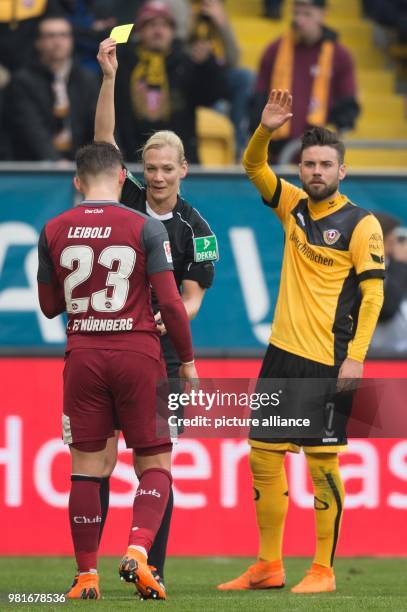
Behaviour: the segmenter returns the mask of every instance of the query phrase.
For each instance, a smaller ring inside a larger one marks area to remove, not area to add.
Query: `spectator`
[[[285,144],[291,140],[298,139],[304,130],[311,126],[322,126],[332,122],[339,131],[353,128],[359,112],[359,107],[356,98],[356,87],[353,61],[349,52],[337,42],[337,34],[323,25],[325,0],[295,0],[291,30],[267,47],[262,57],[256,85],[251,117],[251,131],[255,130],[260,120],[261,113],[271,89],[292,90],[294,103],[292,120],[288,122],[275,135],[271,144],[273,156],[277,156]]]
[[[73,42],[71,25],[65,17],[50,17],[42,20],[39,25],[36,46],[39,58],[17,72],[12,80],[6,110],[12,130],[12,138],[15,157],[20,160],[71,160],[77,148],[93,139],[93,122],[99,85],[97,77],[90,72],[82,68],[73,61]]]
[[[34,44],[39,20],[47,15],[61,14],[68,0],[29,0],[2,0],[0,3],[0,52],[1,62],[7,69],[12,71],[17,69],[23,65],[31,57],[34,50]]]
[[[72,25],[74,34],[75,46],[75,52],[82,66],[99,73],[99,67],[95,58],[100,43],[104,38],[108,37],[111,30],[117,23],[113,2],[108,3],[94,0],[69,0],[69,10],[67,15]]]
[[[236,39],[227,16],[222,0],[200,0],[193,2],[194,14],[192,24],[191,37],[192,41],[202,40],[210,42],[213,47],[213,51],[219,64],[225,66],[226,88],[226,99],[230,105],[230,117],[235,129],[237,159],[240,160],[241,155],[247,143],[248,133],[248,127],[249,101],[251,96],[253,83],[253,75],[251,71],[238,66],[240,53]]]
[[[153,130],[173,130],[183,140],[187,159],[192,163],[198,163],[196,127],[196,107],[203,105],[211,106],[218,99],[223,97],[224,87],[223,69],[218,65],[211,51],[211,45],[206,41],[198,41],[193,45],[190,56],[183,49],[180,42],[175,40],[174,18],[166,4],[157,0],[153,0],[144,4],[136,18],[137,40],[135,47],[127,44],[120,59],[117,80],[117,98],[116,102],[117,114],[118,140],[128,161],[137,160],[137,151]]]
[[[4,108],[5,91],[10,79],[10,75],[8,70],[4,66],[0,64],[0,160],[9,160],[11,156],[10,147],[9,135],[7,127],[7,123],[5,119]]]
[[[374,213],[382,228],[384,240],[384,249],[386,264],[386,275],[384,287],[384,301],[375,334],[371,345],[372,353],[380,354],[401,353],[407,354],[407,228],[401,226],[400,220],[386,213]]]
[[[281,7],[282,3],[282,0],[263,0],[264,10],[264,17],[272,19],[280,19],[282,11]]]
[[[397,36],[398,42],[403,44],[407,43],[407,0],[370,0],[368,8],[368,14],[376,23],[385,28],[389,28],[393,30]]]
[[[100,7],[106,10],[106,7],[110,8],[110,14],[114,15],[117,19],[118,24],[124,24],[133,22],[138,12],[142,6],[148,0],[97,0],[96,4],[98,8]],[[175,37],[185,41],[189,32],[189,28],[191,12],[190,0],[162,0],[169,8],[175,20]]]
[[[190,0],[164,0],[174,17],[175,21],[175,36],[179,39],[185,41],[189,34],[190,24],[192,11],[191,4]]]

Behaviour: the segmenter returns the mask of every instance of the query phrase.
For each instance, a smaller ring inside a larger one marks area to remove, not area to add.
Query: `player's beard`
[[[336,182],[328,184],[323,187],[317,187],[311,184],[307,185],[303,183],[303,189],[311,199],[315,202],[319,202],[330,198],[338,189],[339,185],[339,181],[334,181]]]

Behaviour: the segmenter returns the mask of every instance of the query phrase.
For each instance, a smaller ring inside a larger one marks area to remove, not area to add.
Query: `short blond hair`
[[[169,146],[175,149],[178,155],[178,160],[181,165],[185,160],[185,156],[184,147],[182,141],[175,132],[167,130],[162,130],[156,132],[151,136],[149,138],[141,149],[142,160],[144,163],[146,152],[151,149],[158,149]]]

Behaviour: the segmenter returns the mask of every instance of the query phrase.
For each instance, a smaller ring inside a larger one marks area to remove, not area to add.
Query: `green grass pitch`
[[[215,612],[247,610],[252,609],[256,612],[287,611],[291,612],[316,610],[335,611],[387,610],[396,611],[407,610],[407,560],[366,558],[338,559],[335,566],[337,592],[320,595],[297,595],[290,593],[290,587],[300,580],[310,563],[310,559],[286,558],[287,584],[284,589],[237,592],[216,592],[216,584],[234,577],[243,571],[254,560],[243,558],[169,558],[167,564],[166,577],[169,599],[165,602],[141,601],[133,596],[133,586],[122,583],[117,574],[118,559],[113,557],[101,557],[99,568],[103,600],[97,601],[76,601],[63,604],[27,604],[12,605],[7,603],[6,594],[10,592],[29,593],[61,593],[69,586],[73,573],[74,564],[72,558],[40,557],[11,558],[1,557],[0,562],[0,610],[13,609],[58,611],[75,609],[120,610],[150,610],[157,606],[162,610]]]

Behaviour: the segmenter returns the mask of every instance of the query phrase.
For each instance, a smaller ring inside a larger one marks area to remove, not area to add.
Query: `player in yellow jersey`
[[[247,174],[262,196],[264,203],[272,209],[282,223],[286,235],[279,293],[268,349],[258,379],[285,378],[334,379],[335,388],[345,387],[347,379],[362,378],[364,359],[375,328],[383,300],[384,261],[382,232],[377,219],[369,212],[355,205],[339,192],[339,183],[345,178],[344,145],[333,132],[319,127],[308,130],[303,137],[299,170],[302,190],[276,176],[267,163],[268,146],[273,132],[291,118],[292,98],[288,91],[273,90],[263,111],[261,123],[248,144],[243,161]],[[249,442],[251,446],[250,459],[260,540],[258,559],[242,576],[217,587],[221,590],[257,589],[285,586],[285,575],[282,558],[282,539],[288,504],[288,489],[284,461],[286,451],[299,452],[303,446],[313,484],[316,525],[316,549],[312,566],[302,581],[291,589],[296,593],[310,593],[335,591],[333,564],[343,509],[344,489],[339,469],[338,453],[346,448],[346,429],[342,423],[333,434],[319,439],[303,438],[299,439],[257,438],[252,430]],[[362,296],[355,330],[352,314],[359,289]],[[300,397],[302,407],[307,398]]]

